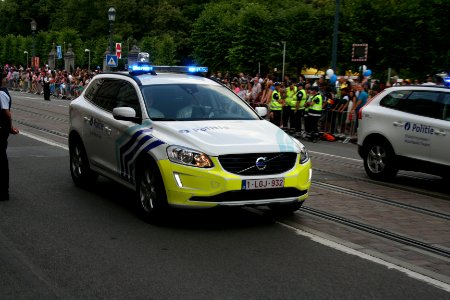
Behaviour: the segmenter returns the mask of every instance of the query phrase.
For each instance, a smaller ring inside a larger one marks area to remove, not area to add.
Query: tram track
[[[36,112],[29,109],[27,109],[15,107],[15,110],[18,111],[26,113],[31,115],[38,116],[43,119],[57,121],[65,123],[69,123],[69,119],[67,118],[62,118],[60,117],[47,114]],[[59,113],[55,112],[53,114],[60,115]],[[22,106],[25,107],[27,106]]]
[[[419,213],[438,218],[446,220],[450,220],[450,214],[447,214],[439,212],[416,206],[404,203],[394,200],[379,196],[364,192],[354,190],[350,189],[327,183],[315,181],[311,185],[319,187],[342,194],[348,195],[380,203],[405,209]]]
[[[329,174],[335,176],[337,176],[359,182],[372,184],[383,187],[387,187],[408,192],[410,192],[422,195],[429,197],[438,198],[444,200],[450,201],[450,194],[428,190],[421,188],[410,186],[403,184],[394,183],[385,181],[378,181],[363,177],[349,174],[353,172],[338,171],[325,169],[325,168],[313,165],[313,172],[320,172],[324,174]],[[348,170],[349,166],[360,171],[365,172],[363,165],[362,160],[357,164],[355,159],[336,158],[324,157],[320,155],[313,155],[312,158],[314,161],[319,160],[328,162],[334,166],[339,165],[345,166],[345,170]],[[422,177],[415,176],[408,173],[402,173],[401,176],[413,180],[419,180],[422,182],[432,182],[430,179]],[[349,162],[344,164],[343,159]],[[317,183],[317,180],[313,181]]]
[[[300,211],[320,218],[345,225],[354,229],[356,229],[381,237],[406,245],[426,251],[443,257],[450,258],[450,250],[435,246],[431,244],[423,242],[419,240],[404,236],[387,230],[370,225],[359,222],[337,215],[310,207],[302,207]]]
[[[68,138],[68,134],[63,132],[58,131],[46,128],[43,127],[35,124],[30,123],[20,120],[14,119],[15,122],[24,126],[35,129],[39,131],[45,132],[45,133],[57,136],[59,137]]]
[[[42,132],[48,135],[55,136],[55,138],[59,138],[68,139],[68,131],[69,123],[67,102],[63,105],[36,99],[31,97],[25,99],[18,97],[14,103],[13,108],[13,122],[14,122],[20,125],[24,128],[28,128],[32,131]]]

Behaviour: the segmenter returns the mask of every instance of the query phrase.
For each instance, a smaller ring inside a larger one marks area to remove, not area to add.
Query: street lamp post
[[[35,59],[35,32],[37,27],[37,23],[33,18],[31,22],[30,22],[32,34],[32,40],[33,38],[32,45],[32,62],[31,66],[34,67]]]
[[[340,4],[340,0],[336,0],[336,4],[334,22],[333,38],[332,51],[332,59],[331,68],[335,73],[336,71],[337,51],[338,37],[338,32],[339,16]]]
[[[282,41],[283,47],[283,56],[282,71],[282,77],[281,81],[283,82],[284,80],[285,66],[285,62],[286,46],[286,41]]]
[[[26,67],[28,70],[28,51],[25,51],[22,53],[26,54]]]
[[[113,25],[115,21],[116,13],[116,11],[114,7],[110,7],[108,11],[108,16],[110,27],[110,34],[109,38],[110,46],[110,52],[112,55],[113,51],[113,42],[112,38],[113,32]]]
[[[90,49],[85,49],[85,52],[88,52],[89,55],[88,60],[88,74],[90,71]]]
[[[110,69],[109,62],[107,61],[108,55],[112,55],[114,51],[113,50],[113,42],[112,38],[113,32],[113,24],[115,20],[116,15],[116,11],[114,7],[110,7],[108,11],[109,29],[109,45],[106,50],[104,54],[103,69],[105,71],[109,71]]]

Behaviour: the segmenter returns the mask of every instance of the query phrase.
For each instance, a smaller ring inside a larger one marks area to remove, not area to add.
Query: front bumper
[[[294,168],[287,172],[280,174],[264,176],[241,176],[233,174],[223,170],[218,162],[217,158],[212,158],[215,167],[208,169],[204,169],[177,164],[173,163],[168,160],[162,160],[158,161],[159,166],[165,185],[168,203],[173,206],[205,208],[219,206],[254,206],[265,205],[275,203],[288,203],[298,201],[303,201],[308,197],[308,193],[311,183],[311,164],[310,160],[302,165],[297,163]],[[249,179],[274,178],[280,177],[284,178],[284,188],[253,190],[242,190],[242,180]]]

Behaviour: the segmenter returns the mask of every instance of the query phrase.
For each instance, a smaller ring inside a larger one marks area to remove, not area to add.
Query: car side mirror
[[[255,109],[259,116],[264,117],[267,115],[267,111],[268,111],[266,107],[255,107]]]
[[[133,108],[129,107],[118,107],[114,108],[112,113],[114,118],[118,120],[129,121],[141,124],[143,119],[136,117],[136,112]]]

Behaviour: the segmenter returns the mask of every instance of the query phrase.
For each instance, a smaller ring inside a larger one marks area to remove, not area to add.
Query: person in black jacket
[[[45,74],[43,78],[44,97],[44,100],[50,100],[50,78],[48,72],[45,72]]]
[[[4,73],[0,73],[1,86],[0,91],[0,201],[9,200],[9,167],[7,155],[7,141],[10,134],[17,134],[19,131],[12,126],[12,121],[10,109],[11,107],[11,97],[6,87],[6,77]]]

